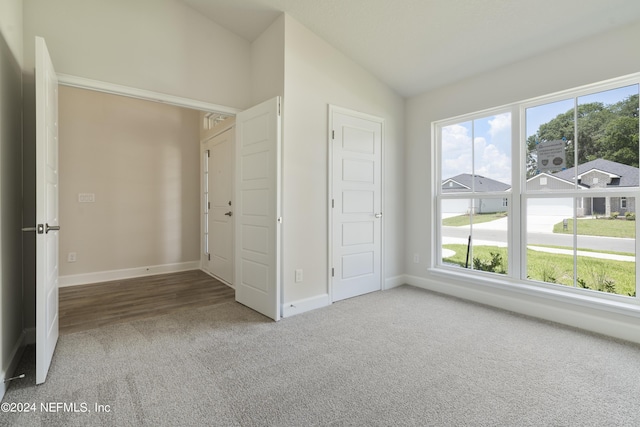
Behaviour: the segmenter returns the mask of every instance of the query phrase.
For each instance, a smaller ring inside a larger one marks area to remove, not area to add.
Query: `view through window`
[[[558,285],[626,297],[636,297],[636,200],[639,194],[639,86],[637,77],[576,91],[564,97],[550,96],[545,100],[521,103],[486,116],[469,116],[469,120],[447,121],[436,124],[439,179],[436,194],[439,210],[438,242],[441,255],[438,265],[447,268],[463,268],[507,275],[546,286]],[[520,144],[512,144],[512,134],[520,135]],[[514,202],[517,206],[518,218],[511,218]],[[511,155],[512,146],[519,146],[518,153]],[[512,172],[518,182],[512,186]]]

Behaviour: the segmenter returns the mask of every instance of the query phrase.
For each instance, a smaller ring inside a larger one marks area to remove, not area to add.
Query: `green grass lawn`
[[[602,236],[607,237],[630,238],[635,238],[635,227],[636,221],[631,221],[620,219],[606,219],[578,219],[577,226],[577,231],[578,235]],[[561,222],[554,225],[553,233],[573,234],[573,219],[568,219],[567,230],[563,230],[563,223]]]
[[[629,262],[582,257],[578,257],[578,279],[583,280],[583,285],[591,289],[606,291],[607,289],[621,295],[632,295],[636,292],[635,281],[635,263]],[[530,279],[565,285],[573,287],[573,259],[572,255],[553,254],[528,250],[527,255],[528,264],[527,275]],[[487,246],[475,246],[473,250],[473,256],[486,260],[491,259],[491,252],[500,254],[505,264],[503,269],[507,270],[507,248]],[[443,261],[464,267],[467,247],[461,244],[447,244],[442,247],[455,251],[455,255],[449,258],[444,258]]]
[[[446,218],[442,220],[442,226],[464,226],[470,224],[470,218],[474,219],[473,220],[473,224],[478,224],[493,221],[502,218],[506,217],[506,212],[501,212],[497,213],[489,213],[469,215],[462,215]]]

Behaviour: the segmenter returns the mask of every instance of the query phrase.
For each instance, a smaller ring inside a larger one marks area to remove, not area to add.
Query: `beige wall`
[[[285,60],[283,172],[283,287],[285,303],[321,296],[328,293],[329,269],[327,256],[328,232],[328,179],[327,175],[328,103],[384,118],[384,257],[384,278],[391,278],[403,273],[404,247],[404,178],[403,171],[404,153],[403,130],[404,100],[367,71],[289,16],[285,15]],[[294,283],[294,269],[304,269],[304,282]]]
[[[7,385],[2,382],[4,378],[12,375],[17,361],[22,340],[23,325],[22,278],[22,226],[21,191],[22,169],[21,165],[22,147],[22,84],[21,55],[17,54],[21,46],[21,22],[19,13],[8,13],[19,9],[21,1],[3,1],[0,7],[0,336],[0,400],[4,394]]]
[[[24,47],[25,69],[32,70],[34,63],[34,35],[42,36],[46,40],[57,72],[231,107],[246,108],[250,101],[251,43],[220,26],[178,0],[24,0]]]
[[[60,272],[61,276],[179,263],[199,260],[200,208],[199,153],[200,112],[162,104],[61,86],[59,92],[60,138]],[[79,193],[95,193],[95,203],[79,203]],[[67,262],[68,252],[76,252],[77,262]]]
[[[255,105],[277,96],[283,96],[285,76],[284,70],[285,28],[285,16],[283,14],[270,25],[251,45],[251,74],[252,78],[251,85],[251,105]]]

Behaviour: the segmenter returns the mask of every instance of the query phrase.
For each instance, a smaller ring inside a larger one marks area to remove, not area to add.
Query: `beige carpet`
[[[5,396],[4,403],[36,403],[35,413],[0,413],[0,425],[51,426],[326,426],[462,426],[635,426],[640,425],[640,346],[595,335],[405,286],[352,299],[275,323],[234,302],[61,336],[46,384],[34,387],[33,349],[26,353],[18,372],[27,372],[27,378],[13,384]],[[73,403],[80,412],[43,412],[41,403]],[[102,405],[111,412],[95,413],[95,404]]]

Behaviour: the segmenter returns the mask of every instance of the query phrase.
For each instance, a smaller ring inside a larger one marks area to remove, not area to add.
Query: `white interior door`
[[[235,236],[235,285],[237,301],[275,320],[280,320],[280,199],[281,175],[280,98],[276,97],[236,115],[236,183]]]
[[[57,78],[44,39],[36,36],[36,215],[37,228],[36,237],[36,384],[45,382],[57,341],[59,321],[58,314],[58,185],[58,89]]]
[[[331,146],[331,188],[331,218],[332,300],[336,301],[382,289],[382,120],[352,111],[331,107],[331,116],[332,137]]]
[[[208,152],[207,185],[208,190],[207,217],[207,233],[209,253],[205,264],[207,269],[211,274],[229,285],[233,285],[233,258],[234,254],[233,229],[232,179],[235,130],[233,127],[213,137],[204,144],[204,148]]]

